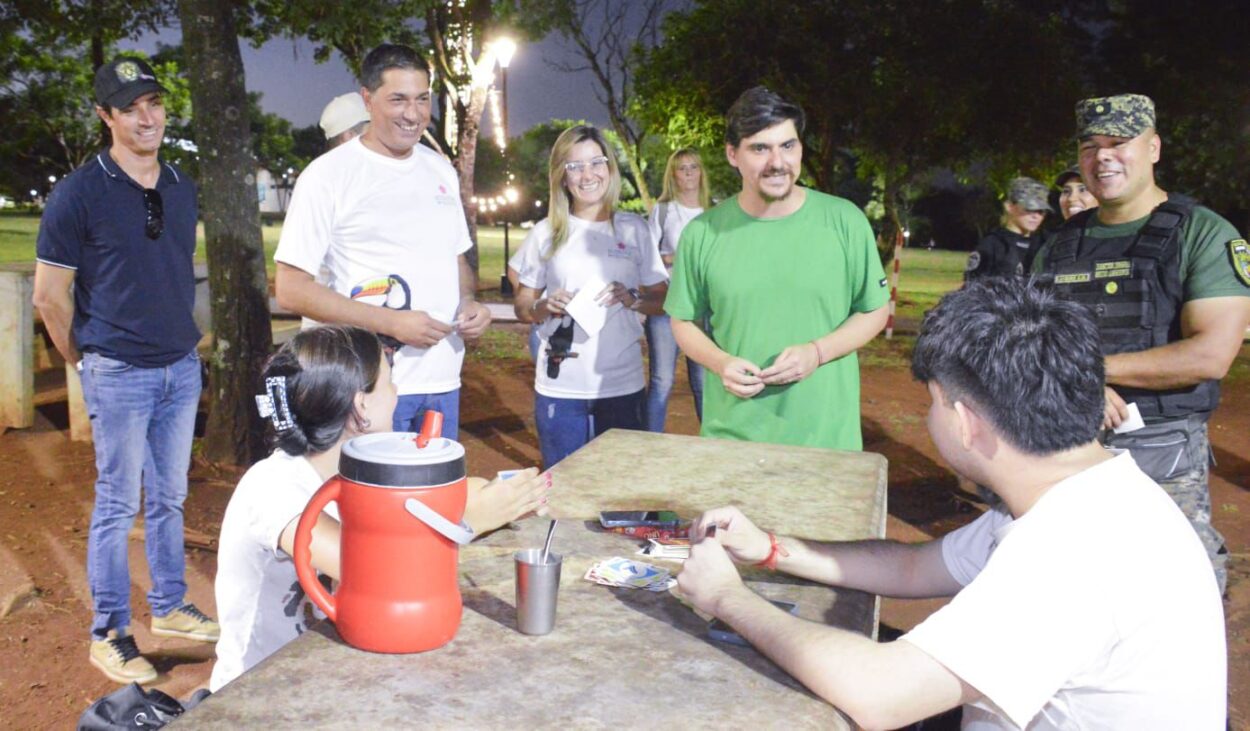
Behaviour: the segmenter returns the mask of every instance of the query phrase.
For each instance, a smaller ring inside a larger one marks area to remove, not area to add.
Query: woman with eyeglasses
[[[661,195],[650,213],[649,222],[666,270],[670,272],[681,234],[687,224],[711,205],[709,187],[698,152],[692,148],[683,148],[672,153],[667,162]],[[646,405],[646,428],[653,432],[664,432],[667,406],[674,382],[678,348],[672,332],[670,316],[662,313],[646,317],[646,335],[649,357],[649,382]],[[687,370],[697,416],[701,419],[703,370],[694,360],[686,358]]]
[[[515,308],[519,320],[540,324],[535,384],[535,415],[544,464],[547,469],[609,428],[642,429],[645,380],[641,345],[642,327],[636,314],[660,315],[667,288],[667,274],[647,222],[640,216],[615,210],[621,185],[618,165],[602,133],[590,125],[577,125],[560,134],[553,147],[549,162],[550,201],[548,217],[536,224],[521,247]],[[566,310],[575,297],[586,306],[580,323]]]

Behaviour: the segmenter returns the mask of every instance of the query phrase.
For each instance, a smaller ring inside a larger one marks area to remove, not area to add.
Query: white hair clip
[[[290,412],[287,399],[286,376],[273,376],[265,379],[265,387],[266,393],[255,396],[258,411],[260,416],[271,420],[276,431],[281,431],[292,428],[295,424]]]

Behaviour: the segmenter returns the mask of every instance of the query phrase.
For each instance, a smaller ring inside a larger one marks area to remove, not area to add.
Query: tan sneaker
[[[152,617],[151,630],[154,635],[189,639],[198,641],[216,643],[220,636],[220,627],[216,622],[196,608],[193,604],[188,603],[163,617]]]
[[[110,631],[106,639],[91,641],[89,661],[113,681],[125,684],[133,682],[142,684],[154,682],[158,677],[158,673],[148,660],[142,657],[133,636],[129,635],[127,628]]]

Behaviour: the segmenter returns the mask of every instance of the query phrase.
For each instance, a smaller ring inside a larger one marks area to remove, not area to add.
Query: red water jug
[[[294,560],[300,583],[312,601],[333,621],[340,636],[354,647],[375,652],[404,653],[427,651],[444,645],[455,636],[461,620],[462,606],[458,583],[458,546],[472,539],[472,530],[462,521],[467,495],[463,446],[454,440],[433,437],[423,428],[423,434],[379,432],[349,440],[342,449],[338,475],[328,480],[311,499],[298,522],[294,545]],[[310,563],[311,530],[325,505],[337,501],[341,524],[340,555],[341,579],[333,596],[324,589]]]

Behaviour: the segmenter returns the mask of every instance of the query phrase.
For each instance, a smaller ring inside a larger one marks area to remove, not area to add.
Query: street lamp
[[[503,153],[505,168],[505,183],[508,187],[507,201],[514,203],[516,199],[516,192],[511,186],[510,162],[507,148],[508,132],[507,77],[507,71],[517,46],[511,38],[504,36],[493,41],[492,49],[500,67],[501,107],[500,121],[503,131]],[[507,210],[504,212],[504,255],[503,272],[500,279],[500,288],[502,296],[512,296],[514,292],[512,284],[507,275],[507,268],[510,257],[509,219]]]

